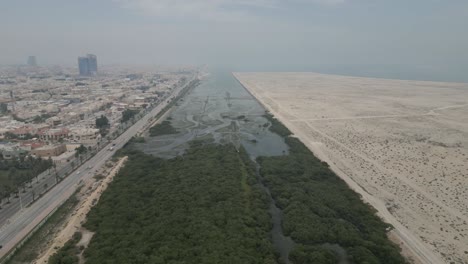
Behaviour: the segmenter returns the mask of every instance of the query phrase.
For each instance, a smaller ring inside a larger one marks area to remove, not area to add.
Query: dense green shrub
[[[178,133],[177,129],[174,128],[171,124],[171,122],[166,120],[158,124],[157,124],[150,128],[149,132],[151,137],[159,136],[163,135],[174,134]]]
[[[86,227],[96,233],[85,253],[87,263],[250,263],[276,263],[275,257],[269,237],[271,226],[266,196],[257,186],[255,170],[245,152],[238,153],[234,147],[229,145],[208,145],[197,142],[182,156],[167,160],[157,158],[134,151],[127,152],[129,159],[89,215]]]
[[[76,232],[73,236],[72,239],[65,243],[65,244],[60,250],[50,257],[48,263],[51,264],[75,264],[79,263],[79,257],[77,256],[81,251],[76,245],[81,239],[82,235],[80,232]]]
[[[286,136],[285,141],[290,148],[289,155],[270,157],[259,157],[258,162],[261,167],[261,175],[277,204],[283,211],[283,228],[285,233],[297,243],[297,247],[291,252],[290,259],[295,263],[338,263],[337,254],[322,245],[329,244],[337,244],[346,250],[347,257],[351,263],[405,263],[404,258],[400,255],[399,248],[389,240],[386,234],[391,227],[375,215],[375,210],[361,200],[359,195],[353,191],[337,176],[329,169],[327,164],[316,158],[311,151],[296,138]],[[273,131],[280,131],[281,135],[290,135],[289,130],[270,115],[269,120],[273,122],[269,128]]]

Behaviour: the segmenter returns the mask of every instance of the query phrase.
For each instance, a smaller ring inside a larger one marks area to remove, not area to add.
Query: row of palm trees
[[[0,160],[0,167],[5,170],[8,167],[8,183],[4,184],[0,187],[0,201],[6,199],[9,204],[11,196],[15,197],[19,197],[20,192],[25,193],[27,188],[32,188],[34,180],[39,184],[39,175],[45,171],[49,171],[56,168],[56,164],[50,159],[43,159],[39,157],[35,157],[28,155],[30,156],[21,156],[13,160]],[[35,197],[35,193],[33,193],[33,197]],[[1,209],[1,202],[0,207]]]

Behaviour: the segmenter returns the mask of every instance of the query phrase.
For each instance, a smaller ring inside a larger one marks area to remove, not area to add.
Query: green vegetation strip
[[[145,143],[146,141],[144,137],[136,136],[135,136],[131,138],[129,142],[132,143]]]
[[[152,137],[154,137],[164,135],[174,134],[178,133],[177,129],[176,129],[172,126],[171,122],[167,120],[155,125],[149,129],[150,135]]]
[[[137,114],[141,111],[139,110],[135,110],[127,109],[122,112],[122,118],[121,122],[124,123],[131,119]]]
[[[67,242],[65,244],[61,249],[49,258],[48,263],[49,264],[78,264],[80,259],[77,255],[80,254],[84,247],[77,247],[77,243],[81,240],[82,236],[82,232],[75,232],[71,239]]]
[[[216,145],[197,142],[192,142],[190,148],[184,155],[168,160],[164,160],[135,151],[127,151],[129,160],[100,199],[99,203],[91,210],[85,227],[90,230],[96,232],[89,246],[84,253],[87,263],[243,263],[277,263],[269,237],[271,226],[267,198],[258,185],[254,167],[245,152],[238,153],[232,145]]]
[[[270,115],[266,115],[272,124],[270,129],[284,137],[290,148],[289,155],[273,157],[261,157],[257,159],[261,167],[260,173],[277,204],[283,211],[283,224],[284,232],[298,244],[288,257],[294,263],[313,263],[317,264],[326,263],[339,263],[340,259],[348,259],[349,263],[384,263],[389,264],[406,262],[400,254],[400,249],[388,239],[386,233],[390,226],[375,215],[375,210],[361,200],[358,194],[353,191],[337,176],[328,168],[327,164],[316,158],[298,139],[289,137],[290,133],[288,129]]]
[[[279,121],[275,118],[269,113],[268,113],[263,116],[272,124],[269,127],[270,131],[279,135],[285,138],[291,135],[293,135],[292,134],[287,127],[286,127]]]
[[[54,234],[58,232],[61,226],[69,215],[73,209],[78,203],[78,200],[74,194],[47,219],[47,221],[23,244],[5,264],[14,264],[33,263],[33,261],[37,259],[41,251],[47,247],[45,238],[52,238]]]

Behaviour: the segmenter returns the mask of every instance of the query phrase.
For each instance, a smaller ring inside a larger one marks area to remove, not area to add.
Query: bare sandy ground
[[[51,256],[69,240],[71,239],[74,233],[78,231],[82,232],[82,238],[77,245],[87,247],[93,235],[93,233],[83,228],[82,225],[85,221],[88,213],[91,209],[98,201],[102,193],[105,191],[109,184],[128,158],[124,157],[119,160],[103,180],[97,181],[93,178],[84,184],[82,189],[80,202],[76,207],[74,211],[64,225],[63,229],[55,236],[49,245],[47,251],[46,249],[34,263],[39,264],[46,264]],[[82,263],[82,256],[79,257]]]
[[[397,237],[418,263],[468,263],[468,84],[377,79],[306,73],[235,73],[236,78],[270,111],[278,118],[320,158],[328,162],[336,173],[342,178],[369,203],[377,209],[384,220],[394,225],[391,237]]]

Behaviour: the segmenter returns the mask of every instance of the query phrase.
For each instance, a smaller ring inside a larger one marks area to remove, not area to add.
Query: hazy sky
[[[402,74],[413,73],[415,78],[434,78],[468,81],[468,0],[462,0],[0,0],[0,64],[24,64],[28,55],[36,55],[40,64],[76,64],[77,56],[87,53],[96,54],[100,64],[198,64],[225,65],[240,70],[316,70],[346,72],[368,75],[383,73]]]

